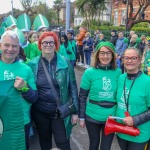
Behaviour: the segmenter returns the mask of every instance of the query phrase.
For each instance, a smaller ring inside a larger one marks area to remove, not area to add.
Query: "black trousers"
[[[132,142],[122,139],[118,136],[117,135],[118,142],[121,149],[122,150],[144,150],[145,146],[146,146],[147,142],[142,143],[138,143]]]
[[[84,63],[84,57],[83,46],[82,45],[78,45],[77,48],[77,59],[79,63],[80,61],[80,57],[81,59],[81,63]]]
[[[47,114],[46,114],[42,112],[41,112],[36,109],[32,107],[32,117],[38,131],[40,143],[41,150],[50,150],[52,147],[52,133],[54,137],[54,138],[57,148],[60,148],[62,150],[71,150],[70,145],[69,139],[67,139],[65,126],[64,123],[63,119],[59,118],[55,119],[49,116],[51,115]]]
[[[86,127],[88,132],[89,138],[90,143],[89,150],[99,150],[99,143],[100,145],[100,150],[110,150],[114,135],[115,134],[110,134],[106,136],[104,133],[104,130],[105,124],[98,124],[90,122],[86,120]],[[100,139],[100,134],[102,131],[101,137]]]
[[[31,124],[29,123],[25,125],[25,140],[26,150],[29,150],[29,146],[30,132]]]

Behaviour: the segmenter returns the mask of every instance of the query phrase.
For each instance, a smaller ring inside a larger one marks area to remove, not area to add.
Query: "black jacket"
[[[137,126],[138,126],[145,123],[145,122],[150,121],[150,109],[147,110],[147,111],[143,113],[132,117],[133,119],[134,125]]]

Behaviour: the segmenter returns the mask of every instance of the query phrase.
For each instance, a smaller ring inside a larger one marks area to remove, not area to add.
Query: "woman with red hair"
[[[57,35],[53,32],[44,32],[40,37],[38,41],[38,46],[42,53],[42,55],[35,58],[29,63],[34,73],[36,81],[38,93],[38,101],[33,104],[32,107],[31,112],[33,120],[37,128],[39,135],[41,150],[48,150],[52,148],[52,136],[53,134],[56,146],[62,150],[71,150],[70,145],[69,138],[71,133],[72,125],[76,124],[78,119],[77,113],[78,103],[77,105],[78,98],[78,94],[76,81],[73,67],[71,65],[67,59],[58,53],[59,45],[58,39]],[[62,112],[59,108],[64,108],[64,112],[68,108],[67,104],[71,102],[71,106],[70,113],[67,117],[62,117]]]

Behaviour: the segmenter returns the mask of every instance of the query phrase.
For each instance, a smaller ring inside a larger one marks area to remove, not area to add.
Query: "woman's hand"
[[[133,119],[131,116],[129,116],[125,118],[124,117],[123,121],[126,125],[131,126],[135,125],[134,124]]]
[[[85,126],[85,120],[81,120],[83,119],[79,120],[79,124],[81,128],[84,128]]]
[[[72,125],[73,125],[77,124],[78,120],[78,115],[72,115],[72,120],[71,118]]]

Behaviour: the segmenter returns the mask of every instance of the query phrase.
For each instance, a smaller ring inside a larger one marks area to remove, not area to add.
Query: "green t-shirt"
[[[64,46],[60,45],[59,48],[58,53],[66,58],[68,58],[68,56],[66,52],[66,50]]]
[[[125,87],[126,89],[126,96],[128,96],[130,89],[130,94],[128,102],[129,104],[129,112],[131,116],[134,116],[142,113],[148,110],[148,107],[150,107],[150,78],[146,75],[142,73],[135,81],[133,85],[131,91],[130,88],[133,81],[133,80],[126,79]],[[116,116],[124,118],[125,116],[124,112],[126,112],[127,111],[124,98],[124,83],[126,76],[126,74],[124,74],[120,76],[118,81],[117,98],[117,111]],[[131,136],[125,134],[117,133],[120,138],[130,141],[140,143],[148,141],[150,137],[150,130],[149,132],[150,126],[150,121],[149,121],[145,123],[138,126],[137,126],[140,131],[140,135],[135,137]]]
[[[112,70],[108,70],[96,69],[91,67],[85,71],[82,77],[81,83],[80,87],[86,90],[90,90],[89,93],[89,99],[100,102],[103,101],[117,102],[116,101],[117,82],[119,76],[121,73],[120,69]],[[100,121],[106,121],[109,115],[115,115],[116,111],[116,106],[115,106],[111,108],[106,108],[93,104],[88,101],[86,107],[86,114],[95,120]]]
[[[70,54],[67,53],[67,56],[69,60],[76,60],[76,57],[73,49],[71,44],[70,43],[69,41],[68,44],[67,48],[65,48],[66,52],[69,51],[72,53]],[[64,44],[61,45],[64,46]]]
[[[29,43],[27,47],[24,48],[24,52],[26,56],[28,59],[32,59],[40,55],[41,53],[41,52],[38,48],[38,46],[36,42],[32,43]]]
[[[11,80],[16,78],[16,76],[18,76],[24,79],[32,89],[36,90],[36,87],[33,73],[30,67],[25,64],[24,64],[20,62],[16,62],[11,64],[7,64],[1,61],[0,62],[0,80]],[[26,124],[30,122],[30,113],[29,115],[30,107],[30,103],[25,100],[23,101],[24,117],[24,124]]]

